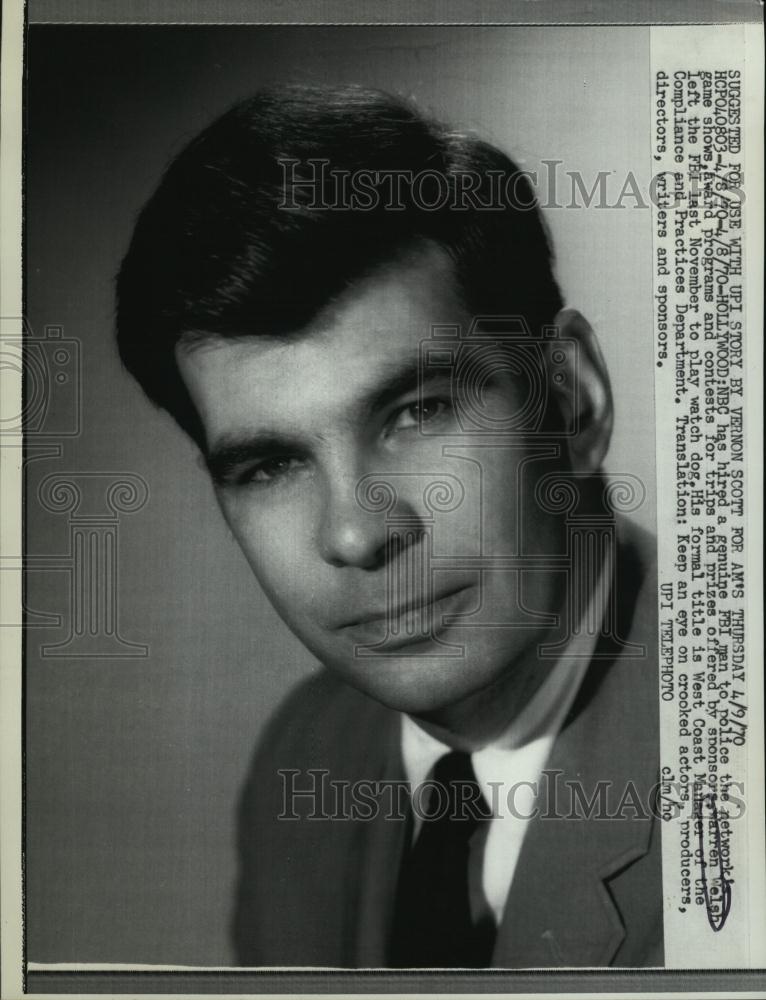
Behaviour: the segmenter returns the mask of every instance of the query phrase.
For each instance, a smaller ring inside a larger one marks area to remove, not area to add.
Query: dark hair
[[[176,367],[174,349],[181,336],[287,335],[299,331],[324,306],[353,282],[415,241],[432,240],[440,244],[453,260],[457,285],[471,314],[522,315],[533,332],[551,321],[563,303],[552,272],[552,250],[528,180],[504,153],[477,138],[452,132],[398,97],[359,87],[326,88],[293,86],[263,91],[231,109],[195,138],[171,163],[154,195],[142,210],[117,279],[117,335],[121,359],[152,400],[166,408],[193,437],[202,441],[201,425]],[[406,184],[400,187],[401,200],[391,207],[390,186],[394,171],[441,176],[451,195],[446,204],[426,209]],[[364,170],[368,189],[378,194],[362,206],[338,208],[336,180],[341,171],[353,176]],[[326,168],[318,205],[315,191],[301,182],[319,175]],[[475,178],[470,196],[457,198],[468,174]]]

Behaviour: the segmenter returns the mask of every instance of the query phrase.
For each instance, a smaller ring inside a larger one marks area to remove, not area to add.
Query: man
[[[582,316],[561,306],[548,239],[528,181],[500,150],[429,121],[404,101],[360,88],[288,88],[261,93],[223,116],[179,154],[140,217],[118,279],[118,337],[122,359],[154,401],[169,410],[202,450],[225,518],[277,612],[324,666],[290,696],[259,742],[240,812],[241,865],[234,928],[239,961],[245,965],[374,967],[660,965],[663,945],[658,824],[652,807],[658,767],[655,594],[649,541],[615,518],[601,471],[613,422],[609,380],[594,334]]]

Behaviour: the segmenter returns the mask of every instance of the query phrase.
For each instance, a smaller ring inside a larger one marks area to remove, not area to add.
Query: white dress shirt
[[[611,586],[611,560],[606,559],[580,627],[544,682],[501,737],[471,755],[473,768],[493,818],[472,843],[469,870],[472,909],[476,918],[488,908],[499,927],[529,821],[535,805],[537,785],[559,731],[577,693],[594,651]],[[408,716],[402,715],[402,753],[406,777],[413,787],[427,779],[437,761],[453,749],[426,732]],[[415,837],[421,824],[415,817]]]

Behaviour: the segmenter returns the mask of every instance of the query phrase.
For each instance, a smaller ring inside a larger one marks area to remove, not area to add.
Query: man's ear
[[[608,372],[596,335],[585,318],[577,310],[565,309],[558,313],[554,321],[559,331],[559,337],[549,345],[546,358],[549,390],[560,410],[565,430],[565,438],[573,471],[587,473],[598,472],[608,451],[613,425],[613,400]]]

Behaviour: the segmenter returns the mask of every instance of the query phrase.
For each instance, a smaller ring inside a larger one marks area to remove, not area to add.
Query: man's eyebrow
[[[450,372],[438,372],[427,369],[423,370],[421,360],[417,357],[409,359],[393,369],[390,374],[363,396],[361,402],[361,409],[370,413],[377,412],[407,393],[417,390],[421,386],[437,380],[449,379]]]
[[[360,401],[360,411],[374,413],[384,408],[404,394],[417,389],[419,378],[419,365],[417,359],[410,359],[392,370],[386,377],[363,395]]]
[[[216,442],[210,450],[206,452],[204,458],[205,464],[213,480],[220,484],[225,483],[232,472],[247,462],[283,453],[298,446],[298,442],[290,436],[278,435],[271,432],[245,432],[241,435],[226,435]]]

